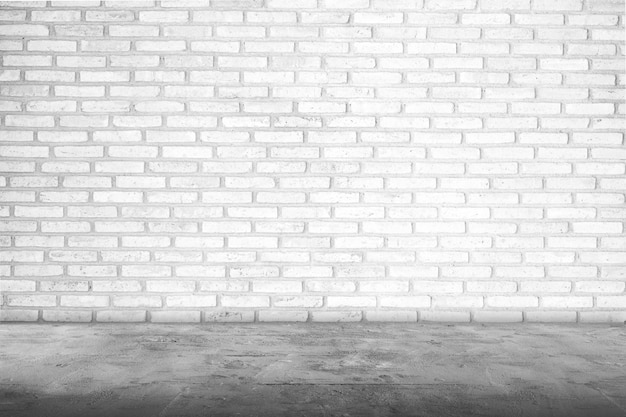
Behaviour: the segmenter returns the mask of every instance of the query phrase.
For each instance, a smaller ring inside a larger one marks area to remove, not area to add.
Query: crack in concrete
[[[168,402],[158,415],[158,417],[163,417],[168,410],[184,393],[189,391],[189,388],[186,387],[177,394],[173,399]]]

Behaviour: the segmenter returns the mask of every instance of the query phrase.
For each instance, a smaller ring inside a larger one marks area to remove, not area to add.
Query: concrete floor
[[[8,324],[0,326],[0,416],[307,416],[540,416],[597,417],[626,416],[626,327],[545,325],[457,325],[357,324],[335,325],[324,324],[190,325],[38,325]]]

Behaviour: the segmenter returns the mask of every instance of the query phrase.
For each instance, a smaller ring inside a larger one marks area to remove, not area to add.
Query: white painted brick
[[[461,323],[470,321],[470,312],[440,311],[419,311],[419,321],[430,322],[436,322]]]
[[[207,322],[253,322],[255,318],[254,311],[226,311],[218,309],[212,309],[204,313],[204,320]]]
[[[533,5],[533,9],[540,11],[577,11],[582,9],[582,0],[536,0]]]
[[[473,320],[477,322],[490,323],[502,323],[523,322],[523,317],[522,312],[518,311],[477,311],[473,313]]]
[[[302,291],[302,283],[298,281],[255,281],[252,286],[252,292],[271,293],[297,293]]]
[[[36,282],[27,280],[2,280],[0,283],[0,291],[7,292],[24,292],[24,291],[28,292],[35,291],[36,287]]]
[[[42,315],[42,319],[47,322],[90,322],[92,319],[92,311],[60,310],[44,310]]]
[[[161,297],[157,296],[137,295],[133,295],[119,296],[117,295],[112,297],[113,306],[118,307],[140,308],[141,307],[161,307],[162,303]]]
[[[109,305],[109,296],[89,296],[83,295],[75,296],[65,295],[60,297],[60,305],[68,307],[105,307]]]
[[[524,296],[520,295],[518,296],[498,296],[486,297],[486,304],[491,307],[508,308],[515,308],[534,307],[538,307],[538,302],[537,297],[529,296]],[[548,297],[544,297],[544,299]]]
[[[454,281],[431,281],[419,279],[414,281],[413,286],[415,292],[422,294],[446,294],[459,293],[463,292],[463,286],[462,282]]]
[[[201,317],[201,313],[198,311],[180,311],[165,310],[161,311],[150,311],[150,321],[154,323],[181,323],[200,322]]]
[[[305,290],[312,292],[325,292],[332,293],[353,292],[356,290],[356,286],[353,282],[345,281],[319,280],[309,280],[305,282]]]
[[[430,297],[426,296],[384,296],[380,298],[380,303],[381,307],[394,308],[426,308],[430,307],[431,302]]]
[[[56,306],[57,300],[55,295],[7,295],[6,305],[10,307],[24,307],[28,306],[33,307],[52,307]]]
[[[220,297],[221,305],[226,307],[247,308],[256,308],[267,307],[271,304],[268,296],[254,295],[246,295],[238,296],[224,295]]]
[[[38,320],[38,310],[29,310],[15,309],[7,310],[9,309],[0,310],[0,322],[32,322]]]
[[[170,307],[187,308],[208,307],[212,307],[216,306],[216,296],[197,296],[166,296],[166,304]]]
[[[352,296],[348,297],[340,296],[327,296],[327,303],[328,307],[335,308],[357,308],[376,307],[376,297],[370,296]]]
[[[358,322],[362,321],[363,313],[359,311],[311,311],[311,320],[314,322]]]
[[[119,310],[121,311],[111,310],[102,310],[96,312],[96,321],[99,322],[125,323],[130,322],[142,322],[146,321],[146,312],[141,310],[137,311]]]
[[[626,284],[624,282],[608,281],[580,281],[575,284],[575,292],[608,293],[622,293],[624,290]]]
[[[417,321],[417,311],[366,311],[365,319],[370,322],[413,322]]]
[[[308,315],[307,311],[260,311],[259,314],[259,322],[303,322],[307,321]]]

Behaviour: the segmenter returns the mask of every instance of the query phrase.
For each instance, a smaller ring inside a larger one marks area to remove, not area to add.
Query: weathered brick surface
[[[306,321],[611,322],[626,319],[626,148],[624,142],[624,0],[166,0],[154,1],[1,2],[0,9],[0,321],[200,322]]]

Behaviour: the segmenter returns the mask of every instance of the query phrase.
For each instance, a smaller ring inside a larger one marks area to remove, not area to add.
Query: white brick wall
[[[89,1],[3,2],[0,8],[0,259],[1,321],[231,321],[555,321],[605,322],[626,320],[626,148],[624,144],[624,0],[301,0]]]

